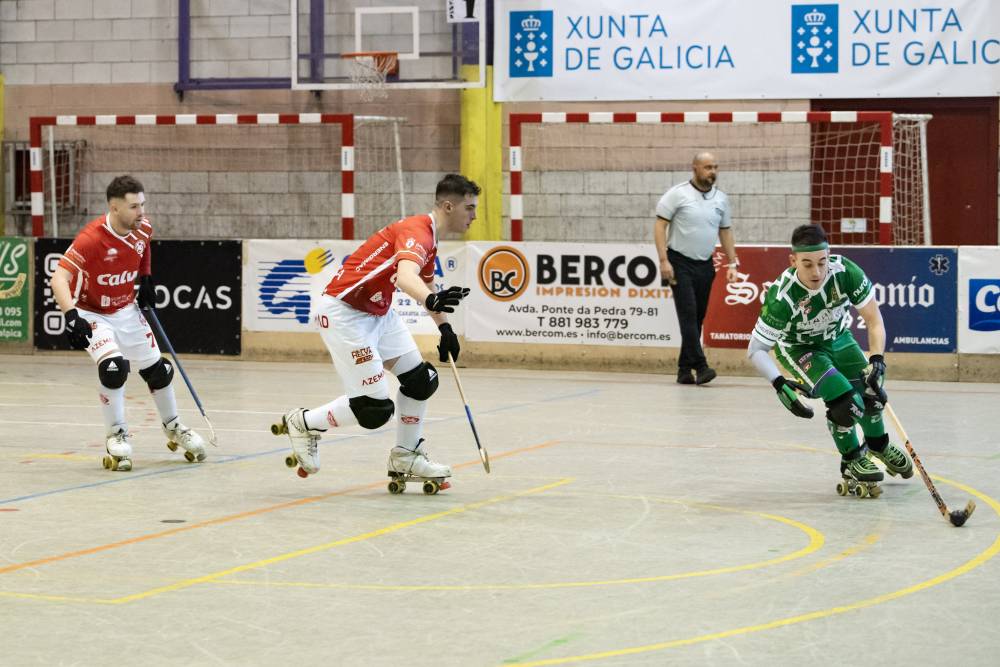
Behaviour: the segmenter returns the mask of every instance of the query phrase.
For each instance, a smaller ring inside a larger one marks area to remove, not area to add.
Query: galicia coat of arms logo
[[[838,5],[791,5],[791,73],[796,74],[814,74],[837,73],[839,69],[839,34]]]
[[[551,77],[553,72],[553,11],[510,11],[510,33],[509,74],[510,78],[529,77]]]

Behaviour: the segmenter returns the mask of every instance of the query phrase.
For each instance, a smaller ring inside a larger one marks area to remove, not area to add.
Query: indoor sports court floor
[[[678,386],[672,376],[464,369],[462,380],[494,468],[484,474],[454,382],[445,369],[425,433],[432,457],[455,466],[452,489],[427,497],[412,485],[402,497],[387,493],[384,464],[394,431],[350,431],[323,441],[321,473],[303,481],[283,465],[287,440],[270,435],[269,424],[287,408],[323,403],[339,391],[330,365],[189,360],[186,366],[219,433],[220,445],[204,464],[189,464],[166,449],[145,386],[134,377],[128,383],[129,417],[137,438],[132,473],[102,470],[103,439],[92,364],[79,356],[0,356],[0,664],[349,665],[673,665],[914,664],[995,665],[1000,649],[1000,500],[999,385],[889,382],[890,399],[951,510],[974,498],[979,509],[960,530],[943,520],[920,478],[887,482],[881,499],[837,497],[838,463],[821,418],[799,421],[784,411],[765,382],[752,378],[722,378],[705,387]],[[175,382],[185,422],[204,432],[204,424],[179,378]]]

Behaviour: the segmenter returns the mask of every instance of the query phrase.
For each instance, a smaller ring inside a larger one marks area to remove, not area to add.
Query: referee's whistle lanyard
[[[688,181],[696,191],[698,191],[705,200],[713,199],[717,191],[717,189],[713,184],[708,191],[704,191],[699,188],[693,181]]]

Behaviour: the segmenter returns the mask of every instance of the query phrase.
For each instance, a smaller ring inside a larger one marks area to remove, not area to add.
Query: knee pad
[[[156,363],[144,369],[139,369],[139,374],[145,381],[151,391],[162,389],[170,385],[174,374],[173,366],[165,359],[161,357]]]
[[[117,389],[122,387],[125,383],[130,369],[129,362],[121,356],[112,356],[100,362],[98,368],[98,372],[100,383],[105,387],[109,389]]]
[[[852,390],[828,402],[827,403],[827,419],[833,423],[840,427],[847,428],[853,427],[864,415],[864,403],[856,392]]]
[[[429,399],[436,391],[439,385],[438,373],[433,365],[425,361],[416,367],[398,376],[401,393],[406,396],[415,400],[422,401]]]
[[[360,425],[367,429],[376,429],[388,422],[394,414],[394,403],[389,399],[383,399],[375,398],[365,395],[349,398],[349,405]]]

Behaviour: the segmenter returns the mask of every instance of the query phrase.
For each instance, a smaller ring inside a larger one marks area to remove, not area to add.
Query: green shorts
[[[812,388],[814,395],[828,402],[854,389],[860,389],[863,384],[863,373],[869,362],[849,330],[845,331],[832,341],[826,341],[818,345],[797,345],[778,343],[775,349],[775,355],[785,369],[789,372],[800,382]]]

